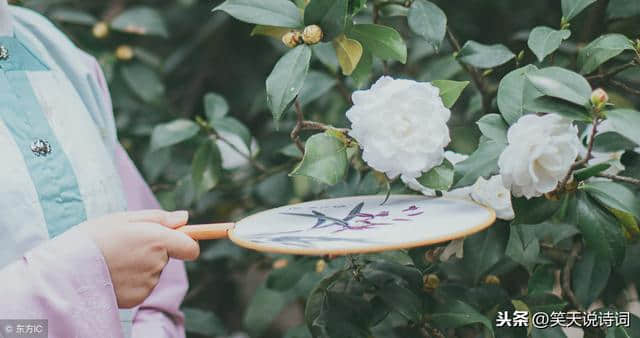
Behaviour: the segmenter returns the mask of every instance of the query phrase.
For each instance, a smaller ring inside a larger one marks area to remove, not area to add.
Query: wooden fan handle
[[[188,225],[175,229],[186,234],[195,240],[206,240],[226,238],[228,237],[228,230],[235,228],[235,223],[216,223],[214,224]]]

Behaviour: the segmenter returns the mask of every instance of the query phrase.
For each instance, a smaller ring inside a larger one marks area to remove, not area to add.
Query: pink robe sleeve
[[[152,337],[184,337],[184,318],[179,308],[188,288],[188,283],[184,264],[180,261],[171,259],[161,275],[159,283],[152,293],[138,309],[134,316],[132,338]],[[148,209],[157,209],[159,205],[149,188],[122,147],[118,146],[116,150],[116,157],[117,167],[124,185],[129,210]]]
[[[132,338],[143,338],[150,337],[161,338],[165,337],[178,338],[185,337],[184,322],[184,317],[179,308],[188,288],[188,281],[183,262],[171,259],[163,271],[158,284],[150,296],[137,310],[134,315]],[[89,74],[89,80],[96,92],[94,97],[102,114],[103,130],[112,131],[106,136],[105,143],[110,143],[115,153],[115,163],[124,187],[128,210],[155,209],[161,208],[152,192],[129,157],[116,138],[112,104],[108,86],[101,68],[95,58],[79,50],[85,61]]]
[[[47,241],[26,253],[23,257],[0,270],[0,319],[48,319],[48,337],[93,337],[98,331],[105,337],[121,338],[122,334],[118,308],[108,269],[101,252],[91,239],[79,231],[72,229],[52,240]]]

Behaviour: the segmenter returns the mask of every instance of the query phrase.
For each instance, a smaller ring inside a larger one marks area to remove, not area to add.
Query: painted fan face
[[[246,218],[236,224],[235,228],[229,231],[229,238],[241,246],[260,251],[309,255],[339,254],[373,252],[427,245],[463,237],[484,229],[495,221],[495,213],[491,210],[469,201],[463,200],[424,197],[409,195],[392,195],[386,203],[381,205],[385,196],[375,196],[359,196],[315,201],[271,209]]]

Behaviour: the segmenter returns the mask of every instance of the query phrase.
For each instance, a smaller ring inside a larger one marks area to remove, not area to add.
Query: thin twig
[[[127,0],[115,0],[117,1],[112,1],[110,5],[106,10],[102,16],[102,20],[105,22],[109,22],[123,11],[126,7]]]
[[[572,305],[577,310],[581,312],[585,311],[584,307],[579,303],[571,287],[571,280],[572,270],[576,262],[576,260],[581,249],[581,243],[578,239],[574,243],[568,258],[563,268],[561,285],[564,298],[568,299]]]
[[[349,139],[351,138],[348,135],[349,129],[343,128],[338,128],[319,122],[307,120],[304,120],[304,114],[301,107],[300,103],[296,100],[294,104],[297,118],[296,124],[291,132],[290,136],[302,153],[304,154],[304,145],[300,139],[299,135],[301,131],[306,130],[320,130],[324,131],[329,130],[333,130],[339,132],[343,134]]]
[[[471,77],[472,80],[475,86],[481,94],[482,98],[482,104],[484,112],[488,113],[491,107],[492,94],[489,90],[485,81],[480,72],[474,67],[460,61],[459,63]],[[451,29],[447,26],[446,35],[449,42],[452,46],[456,52],[460,52],[461,46],[458,40],[453,33]]]
[[[607,72],[589,76],[585,78],[590,81],[597,80],[607,80],[619,73],[623,71],[636,65],[635,61],[632,61],[626,64],[613,68]]]
[[[592,157],[592,153],[594,145],[598,127],[602,119],[596,118],[593,123],[591,133],[589,137],[586,154],[583,158],[573,164],[569,170],[566,175],[559,183],[555,190],[557,192],[561,192],[565,189],[567,184],[571,178],[574,170],[586,164]]]
[[[304,146],[300,139],[299,133],[302,129],[302,127],[304,120],[304,115],[300,104],[298,100],[296,99],[294,104],[297,118],[296,124],[290,135],[291,139],[293,140],[300,151],[304,154]]]
[[[628,183],[640,186],[640,179],[631,178],[631,177],[615,175],[607,174],[599,174],[596,176],[600,177],[607,178],[612,180],[621,182]]]
[[[220,140],[229,146],[240,155],[248,160],[250,164],[260,171],[262,172],[266,172],[267,168],[261,163],[256,160],[252,155],[251,157],[251,148],[249,145],[247,148],[249,152],[248,154],[240,150],[237,146],[232,143],[227,139],[216,133],[216,138]]]
[[[611,79],[610,82],[613,85],[621,89],[626,91],[631,94],[640,96],[640,90],[636,89],[635,89],[624,83],[616,80]]]

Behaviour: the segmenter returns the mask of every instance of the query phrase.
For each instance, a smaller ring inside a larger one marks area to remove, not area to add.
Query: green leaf
[[[426,187],[436,190],[444,191],[448,191],[453,181],[454,171],[454,167],[449,161],[445,159],[442,164],[433,168],[427,172],[417,179],[419,183]]]
[[[606,153],[615,152],[623,150],[632,150],[638,147],[638,144],[630,140],[617,132],[611,131],[606,132],[598,133],[595,138],[593,147],[593,151]]]
[[[256,25],[253,29],[250,34],[252,36],[258,35],[262,35],[272,37],[280,40],[283,36],[285,34],[291,31],[291,28],[281,27],[261,25]]]
[[[337,59],[335,50],[332,43],[321,43],[323,42],[310,46],[313,52],[313,56],[319,60],[323,65],[333,73],[335,73],[338,68],[339,64]]]
[[[498,167],[497,162],[500,155],[506,146],[506,144],[493,141],[486,141],[488,142],[481,143],[476,151],[470,155],[467,159],[456,164],[454,174],[454,183],[452,188],[458,188],[474,184],[479,177],[486,177],[498,171]]]
[[[526,74],[538,70],[537,66],[528,65],[512,71],[505,76],[501,81],[499,85],[497,97],[497,104],[502,115],[506,122],[510,125],[514,123],[523,115],[527,113],[524,107],[524,90],[526,78]]]
[[[196,135],[201,128],[193,121],[185,119],[177,119],[173,121],[155,126],[152,132],[151,139],[151,151],[153,151],[179,143],[189,139]]]
[[[267,103],[273,115],[274,120],[278,121],[296,97],[303,86],[308,71],[311,55],[311,49],[305,45],[300,45],[287,52],[277,63],[268,77],[266,81]]]
[[[494,337],[493,326],[490,320],[468,304],[458,300],[455,300],[439,306],[431,316],[431,322],[439,326],[449,328],[454,328],[477,323],[481,324],[486,327],[492,337]]]
[[[576,180],[579,181],[583,181],[600,173],[610,168],[611,166],[610,164],[606,163],[600,163],[586,168],[584,168],[574,171],[573,175]]]
[[[323,72],[313,71],[309,71],[306,79],[304,85],[299,94],[299,99],[302,106],[312,102],[320,98],[333,88],[336,85],[337,81],[335,77],[330,76]]]
[[[479,68],[493,68],[502,65],[515,58],[515,55],[505,46],[501,44],[490,45],[486,45],[473,41],[467,41],[463,46],[461,50],[457,53],[456,58],[460,61]]]
[[[532,89],[538,93],[531,96],[525,88],[524,108],[530,111],[546,113],[556,113],[572,120],[575,120],[587,122],[591,122],[591,117],[588,113],[587,109],[583,106],[577,105],[557,98],[545,96],[535,89]],[[530,84],[525,84],[525,87],[529,86],[534,87]]]
[[[98,21],[95,16],[87,12],[78,9],[70,8],[56,8],[49,13],[49,17],[57,21],[68,23],[81,25],[90,26],[94,25]]]
[[[361,272],[365,282],[374,286],[375,290],[374,292],[383,302],[409,320],[416,321],[420,319],[422,305],[419,295],[423,289],[422,274],[418,269],[387,261],[369,263]]]
[[[352,15],[356,14],[361,10],[366,7],[367,3],[367,0],[350,0],[349,3],[349,13]]]
[[[553,293],[533,293],[535,294],[530,294],[524,297],[524,301],[529,307],[531,313],[542,312],[549,314],[553,312],[557,312],[561,311],[566,307],[567,303]]]
[[[572,286],[576,297],[584,308],[588,308],[600,295],[606,286],[611,272],[611,265],[609,259],[596,254],[593,250],[584,250],[581,257],[576,263],[572,272]]]
[[[575,223],[580,229],[587,247],[593,250],[600,256],[607,258],[614,266],[619,264],[624,257],[625,249],[625,239],[620,226],[615,218],[598,205],[585,192],[579,191],[576,193],[575,210],[569,210],[569,214],[575,218]]]
[[[628,326],[623,325],[619,326],[607,327],[607,334],[605,338],[631,338],[640,337],[640,318],[633,313],[629,315],[630,318],[629,322],[630,322]],[[615,312],[615,309],[611,309],[612,312]]]
[[[544,26],[539,26],[532,30],[529,36],[528,45],[541,63],[546,56],[550,55],[559,48],[563,40],[568,39],[571,35],[571,31],[565,29],[561,30],[557,30]]]
[[[634,50],[633,42],[625,36],[621,34],[607,34],[599,37],[580,50],[578,54],[577,67],[580,71],[581,74],[588,74],[596,70],[600,65],[617,56],[626,50]]]
[[[255,24],[271,26],[295,28],[299,28],[303,26],[301,14],[297,6],[288,0],[271,0],[267,1],[261,0],[227,0],[212,10],[214,11],[223,11],[237,19],[244,22]]]
[[[373,64],[373,57],[370,51],[364,51],[356,69],[352,72],[351,77],[355,83],[357,88],[362,88],[368,81],[371,76]]]
[[[323,41],[331,41],[343,32],[346,24],[347,14],[348,0],[323,0],[321,1],[311,1],[307,6],[304,12],[304,21],[305,25],[310,25],[315,24],[321,27],[323,31]]]
[[[305,325],[301,325],[301,326],[294,327],[287,330],[283,338],[312,338],[312,337],[308,329]]]
[[[336,292],[329,290],[332,284],[341,279],[349,278],[346,271],[341,270],[331,275],[324,278],[312,291],[307,299],[305,310],[305,321],[313,337],[345,337],[364,338],[372,336],[368,327],[373,315],[373,310],[371,305],[363,299],[352,294]]]
[[[606,12],[607,19],[629,18],[635,16],[640,15],[640,2],[633,0],[610,0]]]
[[[551,218],[558,210],[561,206],[560,201],[554,201],[541,197],[530,199],[512,197],[512,205],[515,214],[515,218],[511,224],[536,224],[544,222]]]
[[[132,91],[141,99],[146,102],[152,102],[164,95],[165,89],[162,79],[158,76],[156,72],[144,64],[135,62],[128,64],[122,66],[121,71],[124,80]]]
[[[443,101],[443,103],[447,108],[451,108],[456,102],[465,88],[466,88],[470,81],[463,81],[441,80],[432,80],[432,85],[439,88],[439,94]]]
[[[351,75],[358,65],[363,53],[363,48],[361,44],[356,40],[347,38],[345,35],[339,35],[333,42],[336,53],[337,58],[341,68],[344,75]]]
[[[637,144],[640,144],[640,133],[637,131],[640,130],[640,112],[629,109],[617,109],[606,112],[607,119],[615,131],[620,134],[629,139]]]
[[[369,50],[376,56],[385,60],[396,60],[405,64],[407,57],[407,47],[401,35],[393,28],[386,26],[374,24],[355,24],[347,34],[349,37],[359,41],[365,49]]]
[[[560,67],[549,67],[526,74],[527,79],[538,91],[547,96],[560,99],[582,106],[588,105],[592,90],[590,85],[585,78],[578,74]]]
[[[477,121],[476,123],[484,136],[499,143],[507,143],[507,134],[508,126],[503,119],[499,114],[487,114]]]
[[[208,336],[222,336],[226,335],[226,331],[221,320],[214,312],[188,307],[186,308],[181,308],[181,310],[184,314],[185,321],[184,325],[187,332]]]
[[[567,338],[566,334],[564,332],[561,327],[557,326],[556,327],[538,328],[534,327],[532,331],[531,332],[531,338]]]
[[[305,153],[303,159],[298,165],[290,174],[292,177],[298,175],[311,177],[323,183],[330,185],[334,185],[344,178],[348,166],[346,148],[344,144],[335,138],[322,133],[311,136],[307,141],[305,147]]]
[[[640,200],[635,196],[634,192],[629,189],[625,186],[619,183],[606,181],[594,181],[592,182],[586,182],[581,188],[605,206],[624,211],[633,215],[640,220]]]
[[[262,285],[255,292],[245,312],[243,320],[243,325],[250,335],[257,337],[259,336],[270,327],[273,321],[280,313],[287,303],[287,300],[284,294],[279,292],[268,289]]]
[[[224,117],[228,113],[229,109],[228,103],[225,98],[220,95],[216,93],[207,93],[204,97],[204,102],[205,114],[210,121],[215,119]]]
[[[499,223],[483,231],[465,238],[463,246],[464,253],[462,267],[470,279],[471,283],[476,284],[480,281],[482,277],[504,257],[508,237],[504,223]]]
[[[558,223],[540,223],[542,224],[526,225],[521,225],[523,226],[532,228],[535,232],[537,238],[544,241],[548,242],[554,245],[558,245],[562,241],[580,233],[579,229],[575,226],[570,224]]]
[[[239,136],[247,146],[247,149],[251,149],[251,135],[249,129],[243,124],[238,120],[232,117],[224,117],[220,118],[217,118],[210,121],[210,125],[216,132],[221,133],[230,133]]]
[[[196,190],[200,193],[208,192],[216,186],[219,182],[222,170],[221,164],[222,164],[221,154],[214,140],[209,139],[201,145],[195,153],[194,156],[192,166],[192,181]]]
[[[144,35],[153,35],[160,36],[165,38],[169,36],[165,20],[162,16],[156,9],[149,7],[141,7],[134,7],[126,10],[114,18],[110,25],[112,29],[128,33]]]
[[[426,0],[416,0],[412,2],[408,15],[408,23],[411,30],[425,39],[429,45],[438,51],[445,36],[446,30],[447,18],[444,12],[437,6],[431,2]]]
[[[535,229],[528,226],[514,225],[510,227],[510,235],[505,254],[513,260],[526,268],[531,275],[534,267],[539,263],[540,246],[538,238],[536,236]]]
[[[552,292],[554,285],[555,281],[554,270],[551,266],[545,265],[539,265],[535,267],[533,273],[529,279],[528,284],[527,292],[528,294]]]
[[[566,21],[570,21],[587,7],[598,0],[562,0],[562,11],[563,17]]]

